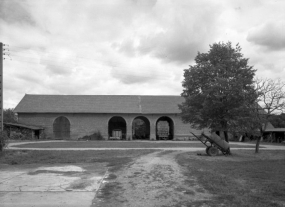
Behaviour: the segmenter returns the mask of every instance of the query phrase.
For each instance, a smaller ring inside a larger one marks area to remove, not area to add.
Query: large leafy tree
[[[206,53],[198,53],[195,59],[195,64],[184,70],[184,81],[182,82],[183,90],[181,96],[185,98],[185,101],[179,106],[182,112],[182,120],[186,123],[190,123],[194,127],[200,129],[205,127],[218,131],[224,131],[226,141],[228,141],[228,131],[234,131],[243,129],[251,112],[250,108],[255,102],[257,98],[256,90],[254,89],[253,82],[255,71],[252,66],[248,66],[248,59],[244,58],[241,52],[241,47],[237,44],[234,48],[230,42],[225,43],[215,43],[210,46],[210,50]]]

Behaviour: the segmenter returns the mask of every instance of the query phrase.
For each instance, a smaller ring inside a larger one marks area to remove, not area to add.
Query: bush
[[[30,140],[32,135],[32,130],[28,129],[15,128],[11,128],[13,129],[9,131],[11,132],[7,134],[9,134],[9,138],[15,140]]]
[[[10,139],[17,140],[22,140],[24,136],[21,132],[12,131],[11,133],[10,131]]]
[[[3,151],[5,147],[6,148],[8,144],[8,137],[6,132],[5,131],[1,131],[0,134],[0,151]]]
[[[78,138],[78,140],[103,140],[103,136],[102,136],[100,131],[98,129],[98,131],[90,135],[88,135]]]

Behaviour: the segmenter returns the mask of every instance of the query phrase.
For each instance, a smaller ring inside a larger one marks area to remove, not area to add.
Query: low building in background
[[[46,138],[55,139],[79,139],[85,136],[89,136],[98,132],[102,135],[104,139],[124,139],[129,140],[133,139],[156,140],[164,139],[165,140],[188,140],[193,138],[189,131],[199,135],[202,131],[191,128],[190,125],[182,122],[178,105],[184,101],[184,98],[177,96],[154,96],[132,95],[30,95],[26,94],[14,110],[18,115],[18,120],[20,124],[42,127]]]
[[[4,123],[4,130],[6,131],[9,138],[17,140],[32,139],[43,139],[45,138],[44,129],[43,127],[27,125],[23,124],[15,123]]]

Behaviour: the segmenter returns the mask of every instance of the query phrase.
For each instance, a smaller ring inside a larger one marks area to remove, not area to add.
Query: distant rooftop
[[[35,130],[45,129],[43,127],[28,125],[27,125],[19,123],[4,123],[5,126],[9,126],[16,127],[25,128]]]
[[[36,95],[26,94],[14,110],[14,112],[19,113],[120,113],[143,114],[174,114],[181,113],[177,105],[183,102],[183,97],[177,96],[171,96],[127,95]]]
[[[285,128],[277,128],[271,127],[273,128],[266,127],[268,128],[264,131],[269,132],[285,132]]]

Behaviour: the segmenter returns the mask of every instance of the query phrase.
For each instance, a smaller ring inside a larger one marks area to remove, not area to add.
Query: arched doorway
[[[158,119],[156,123],[156,139],[159,140],[172,140],[174,136],[174,124],[172,119],[166,116],[163,116]]]
[[[133,120],[132,127],[132,135],[133,139],[143,139],[145,140],[150,138],[150,123],[148,119],[146,117],[142,116],[138,116]]]
[[[126,128],[126,123],[125,119],[119,116],[115,116],[111,118],[108,123],[108,131],[109,137],[111,137],[121,139],[126,139],[126,132],[127,126]]]
[[[59,139],[69,139],[70,137],[70,123],[69,121],[66,117],[62,116],[61,116],[56,118],[53,124],[53,130],[54,138]]]

